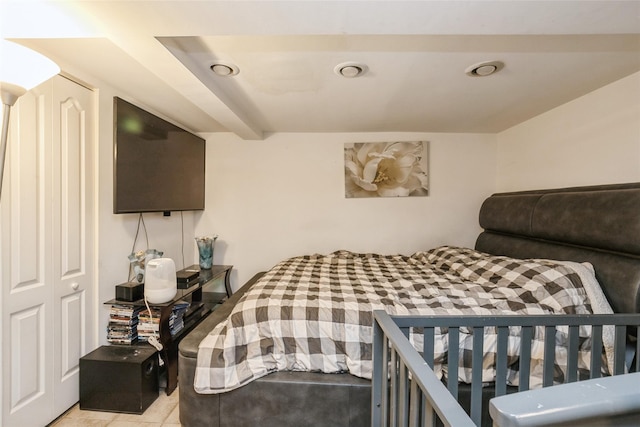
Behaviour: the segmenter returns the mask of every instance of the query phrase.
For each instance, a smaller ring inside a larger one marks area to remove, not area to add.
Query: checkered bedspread
[[[239,301],[228,318],[216,326],[200,344],[194,386],[198,393],[218,393],[234,389],[272,372],[285,370],[333,373],[347,372],[363,378],[372,378],[372,312],[378,308],[392,314],[438,315],[551,314],[569,314],[592,313],[589,301],[578,274],[566,265],[543,260],[521,260],[492,256],[469,249],[445,246],[407,256],[395,255],[362,254],[340,251],[325,255],[300,256],[282,261],[266,273]],[[446,334],[436,335],[436,363],[446,357]],[[411,333],[414,343],[418,349],[422,340],[418,333]],[[461,381],[470,381],[470,372],[460,369]],[[491,381],[492,370],[488,366],[485,381]],[[466,335],[461,333],[461,349],[465,346]]]

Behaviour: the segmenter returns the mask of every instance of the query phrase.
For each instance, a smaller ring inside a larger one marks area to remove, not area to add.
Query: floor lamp
[[[18,98],[28,91],[59,73],[60,69],[54,62],[39,53],[18,44],[2,39],[0,46],[0,91],[3,109],[1,143],[0,148],[0,197],[1,197],[5,158],[7,146],[10,111]]]

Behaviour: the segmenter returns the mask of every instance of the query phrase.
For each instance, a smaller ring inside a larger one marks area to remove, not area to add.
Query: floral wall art
[[[407,142],[351,143],[345,144],[345,197],[350,198],[393,197],[428,196],[428,143],[424,141],[410,141]]]

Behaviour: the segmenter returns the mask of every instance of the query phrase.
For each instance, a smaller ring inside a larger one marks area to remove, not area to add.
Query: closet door
[[[2,387],[2,426],[45,426],[78,400],[78,360],[87,350],[87,344],[93,343],[93,264],[93,148],[93,114],[92,92],[61,77],[56,77],[21,97],[11,112],[10,135],[0,207],[1,247]]]
[[[93,92],[65,78],[58,78],[53,81],[52,120],[54,139],[59,139],[52,160],[52,180],[57,190],[52,191],[52,267],[54,340],[53,355],[56,362],[53,369],[54,385],[54,415],[59,415],[79,401],[79,359],[94,348],[95,331],[94,322],[94,241],[94,121]]]
[[[11,112],[7,153],[5,161],[4,180],[0,203],[2,219],[2,391],[3,426],[44,425],[53,409],[53,401],[47,395],[53,387],[52,375],[47,368],[50,363],[53,344],[53,314],[50,253],[51,231],[50,220],[51,202],[49,196],[52,190],[49,161],[52,153],[51,117],[49,105],[50,99],[50,84],[45,84],[22,96]]]

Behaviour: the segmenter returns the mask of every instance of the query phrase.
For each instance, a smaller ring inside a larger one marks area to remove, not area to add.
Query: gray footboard
[[[257,275],[232,296],[229,300],[219,307],[181,341],[179,348],[178,373],[180,422],[185,427],[209,427],[298,426],[370,426],[371,382],[348,374],[329,374],[298,372],[279,372],[268,375],[245,386],[227,393],[207,395],[195,393],[193,384],[198,346],[203,337],[218,323],[229,315],[233,306],[241,296],[261,275]]]

